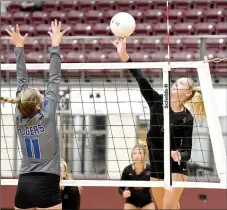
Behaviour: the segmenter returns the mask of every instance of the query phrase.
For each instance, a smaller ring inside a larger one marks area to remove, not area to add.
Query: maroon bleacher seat
[[[211,49],[210,50],[206,50],[205,55],[206,56],[207,56],[209,60],[211,60],[217,57],[217,52],[215,50]]]
[[[66,17],[66,13],[62,11],[52,11],[51,13],[50,11],[49,18],[49,22],[54,21],[56,19],[59,21],[63,22],[61,23],[66,23],[67,22]]]
[[[195,34],[199,34],[202,35],[202,34],[204,35],[209,34],[213,34],[215,31],[215,24],[211,23],[199,23],[195,24]]]
[[[77,5],[77,2],[73,0],[68,0],[66,1],[59,1],[59,5],[60,11],[63,11],[68,12],[72,10],[75,10]]]
[[[220,62],[215,64],[215,68],[214,72],[216,76],[227,76],[227,61],[222,61],[224,62]],[[226,58],[226,51],[220,51],[220,52],[216,54],[215,58]]]
[[[192,1],[193,7],[196,8],[207,9],[211,8],[211,1],[209,0],[201,0],[197,1]]]
[[[181,38],[170,37],[170,48],[171,52],[176,52],[178,50],[182,48],[182,42]],[[166,38],[165,37],[162,41],[162,45],[163,49],[164,49],[166,50],[168,46],[168,39]]]
[[[12,52],[10,52],[7,54],[6,63],[15,63],[16,61],[15,55],[14,52],[10,51]]]
[[[196,23],[201,22],[204,15],[204,11],[201,9],[189,9],[185,11],[184,14],[184,22],[186,23],[193,22],[191,23]]]
[[[106,54],[102,52],[92,51],[93,52],[89,52],[86,57],[87,57],[86,62],[94,63],[98,62],[96,63],[102,62],[106,62],[107,58],[107,55]]]
[[[214,3],[214,8],[225,9],[227,9],[227,1],[216,1],[212,2]]]
[[[66,28],[67,30],[65,34],[65,36],[70,36],[73,34],[72,30],[72,26],[69,24],[62,24],[61,29],[62,27],[62,31],[64,31]]]
[[[171,3],[175,6],[172,6],[177,9],[180,9],[187,10],[191,8],[191,1],[183,0],[177,0],[179,1],[174,1]]]
[[[35,31],[33,26],[31,25],[23,24],[22,26],[22,24],[19,26],[20,28],[21,35],[22,33],[23,35],[27,33],[30,35],[28,36],[35,36],[36,35],[36,31]]]
[[[7,8],[7,11],[12,12],[12,13],[15,12],[22,10],[20,9],[22,8],[20,3],[19,2],[11,1]]]
[[[160,9],[164,11],[166,11],[166,1],[153,1],[153,7],[156,9]],[[171,9],[173,6],[173,2],[171,1],[169,1],[169,8]]]
[[[177,9],[173,9],[169,11],[169,19],[170,23],[177,23],[181,22],[183,18],[184,12],[185,11]]]
[[[73,24],[82,23],[84,18],[84,13],[79,11],[73,10],[69,11],[67,14],[66,12],[67,20],[68,24]]]
[[[171,60],[176,62],[180,61],[179,62],[183,61],[181,62],[188,61],[193,61],[194,57],[194,53],[189,51],[190,52],[184,51],[178,51],[176,52],[171,54]]]
[[[136,22],[136,23],[143,22],[143,15],[141,11],[136,9],[132,10],[128,10],[127,13],[131,14],[134,18]]]
[[[85,39],[83,42],[85,52],[89,52],[93,51],[98,50],[100,46],[99,45],[99,39]]]
[[[64,52],[68,53],[69,52],[75,50],[73,51],[77,50],[76,51],[80,50],[81,52],[82,48],[82,41],[78,39],[74,39],[76,38],[72,39],[63,39],[61,45],[61,51]]]
[[[12,18],[11,20],[12,16],[12,13],[8,12],[4,12],[6,13],[2,13],[1,16],[1,25],[7,25],[12,24]]]
[[[66,62],[69,63],[81,63],[85,62],[85,56],[84,54],[79,52],[72,51],[66,54]]]
[[[194,32],[194,23],[188,23],[184,22],[186,23],[177,23],[173,25],[173,31],[174,31],[176,35],[192,35]]]
[[[108,22],[109,23],[114,15],[118,13],[120,11],[116,10],[110,10],[103,12],[103,16],[104,22]]]
[[[101,22],[103,18],[103,13],[101,11],[91,10],[87,12],[84,14],[85,23],[90,23],[88,24],[92,23],[97,24],[97,23],[101,23]]]
[[[100,35],[106,35],[106,36],[110,34],[111,33],[109,24],[102,23],[98,23],[96,24],[92,27],[93,31],[93,35],[99,36]]]
[[[215,23],[221,22],[224,18],[224,10],[220,9],[209,9],[205,12],[204,17],[205,22],[217,22]]]
[[[102,52],[106,53],[111,52],[115,50],[116,50],[112,43],[111,44],[111,40],[115,39],[114,38],[113,36],[113,39],[100,39],[99,42],[99,46],[102,51]]]
[[[1,25],[1,36],[5,37],[3,36],[9,36],[7,32],[6,33],[5,29],[9,29],[9,25]]]
[[[48,1],[44,0],[46,1],[42,1],[42,5],[43,11],[46,11],[51,12],[57,10],[58,6],[58,3],[55,1]]]
[[[38,25],[41,24],[47,24],[48,22],[48,17],[49,17],[47,12],[38,11],[34,11],[31,16],[31,20],[32,24]]]
[[[38,50],[39,49],[40,39],[32,38],[33,39],[28,38],[25,43],[24,48],[24,49],[26,53],[29,52],[33,52]]]
[[[162,21],[163,20],[165,16],[162,10],[157,9],[154,9],[150,10],[145,10],[143,14],[144,18],[144,21],[151,23],[158,23]]]
[[[109,53],[108,56],[108,61],[106,62],[120,62],[120,59],[119,54],[115,51],[113,51]]]
[[[51,28],[49,24],[40,24],[39,26],[38,24],[35,28],[37,36],[49,36],[48,32],[52,29]]]
[[[160,50],[161,46],[161,39],[159,38],[144,38],[141,42],[141,47],[144,52],[151,52],[149,53],[156,52],[158,50]]]
[[[46,36],[43,40],[42,38],[38,40],[40,41],[39,42],[37,46],[38,47],[38,51],[40,52],[43,51],[41,52],[46,52],[46,48],[47,50],[50,46],[51,47],[52,42],[50,37],[47,38]],[[49,34],[48,35],[49,37]]]
[[[45,61],[45,55],[43,53],[39,52],[29,52],[31,53],[27,53],[25,57],[26,63],[44,63]]]
[[[134,32],[133,35],[151,35],[152,31],[152,25],[147,23],[138,23],[137,25],[136,23],[136,27]]]
[[[122,11],[126,11],[131,10],[133,5],[133,1],[131,0],[124,1],[120,0],[114,0],[114,3],[115,9]]]
[[[153,29],[153,33],[156,35],[166,35],[167,33],[167,24],[165,23],[156,23],[155,25],[154,23]],[[172,30],[173,28],[171,23],[170,26],[170,31],[169,29],[170,33],[174,32]]]
[[[91,25],[87,24],[76,24],[73,28],[73,35],[79,36],[80,35],[90,35],[92,34],[92,30]]]
[[[28,24],[30,19],[30,13],[28,12],[23,12],[19,11],[12,14],[12,19],[14,23],[21,24]]]
[[[151,54],[151,58],[152,62],[164,62],[168,60],[168,56],[167,52],[159,51]]]
[[[147,62],[151,61],[151,59],[149,55],[149,53],[141,52],[137,51],[139,52],[134,52],[130,54],[130,58],[131,58],[133,62]]]
[[[200,44],[201,42],[200,38],[193,38],[193,36],[190,38],[183,38],[182,41],[184,48],[184,50],[195,51],[193,52],[197,51],[200,47]]]
[[[95,5],[95,1],[93,0],[78,0],[77,3],[77,7],[78,11],[89,11],[94,9]]]
[[[3,52],[1,52],[1,63],[7,63],[6,59],[7,57],[5,53]],[[1,71],[2,71],[2,70],[1,69]]]
[[[142,40],[136,37],[132,37],[128,39],[127,40],[127,50],[130,54],[130,52],[134,52],[140,50],[141,48],[141,42]]]
[[[227,24],[225,23],[217,23],[215,26],[216,30],[216,34],[221,35],[221,34],[226,35],[227,33]]]
[[[224,38],[207,38],[206,41],[206,48],[207,50],[211,50],[211,49],[219,51],[219,50],[223,50],[226,46],[226,39]]]
[[[134,0],[133,3],[134,8],[138,9],[138,10],[142,11],[146,10],[151,9],[152,1],[148,0],[149,1]]]
[[[104,11],[112,10],[114,5],[114,1],[112,0],[105,1],[101,0],[96,0],[95,2],[95,6],[97,10]]]

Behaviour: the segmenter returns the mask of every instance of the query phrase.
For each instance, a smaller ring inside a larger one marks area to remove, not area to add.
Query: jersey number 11
[[[26,147],[27,155],[29,158],[39,159],[41,158],[40,149],[39,143],[39,139],[33,139],[25,138],[25,143]]]

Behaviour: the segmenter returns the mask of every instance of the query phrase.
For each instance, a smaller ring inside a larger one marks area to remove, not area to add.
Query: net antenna
[[[163,82],[168,85],[166,88],[164,84],[164,91],[169,91],[168,73],[170,69],[184,68],[191,69],[197,69],[205,106],[207,117],[207,121],[210,133],[211,140],[217,171],[221,183],[199,182],[180,182],[172,181],[172,187],[197,188],[215,188],[226,189],[226,152],[219,119],[216,111],[215,113],[216,108],[211,76],[208,62],[207,61],[179,62],[158,62],[144,62],[122,63],[114,63],[114,70],[131,69],[162,69],[163,73]],[[126,182],[118,180],[65,180],[61,182],[61,185],[66,186],[96,186],[109,187],[113,186],[132,187],[166,187],[170,179],[165,180],[170,177],[170,171],[168,172],[166,168],[164,181],[126,181]],[[113,70],[113,63],[62,63],[62,70],[71,70],[98,69]],[[36,64],[27,64],[27,70],[40,70],[49,71],[49,63],[40,64],[34,63]],[[8,71],[16,71],[16,64],[1,64],[1,70]],[[1,185],[16,185],[19,181],[15,179],[1,179]],[[170,133],[165,130],[164,150],[170,151],[170,145],[168,145],[169,137]],[[169,106],[164,111],[164,117],[167,130],[169,125]],[[170,156],[168,156],[164,163],[170,165]],[[165,98],[169,103],[169,97]]]

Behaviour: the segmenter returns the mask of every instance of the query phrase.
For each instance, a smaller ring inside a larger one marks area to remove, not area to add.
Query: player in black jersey
[[[192,79],[188,78],[179,78],[173,86],[170,93],[170,113],[171,151],[171,160],[172,180],[177,181],[187,181],[187,170],[186,163],[191,158],[193,123],[194,119],[188,108],[190,108],[196,116],[205,116],[205,111],[201,91],[195,87]],[[163,112],[163,95],[154,90],[140,69],[131,69],[130,71],[137,81],[139,85],[141,93],[148,104],[150,109],[150,128],[147,135],[147,141],[149,152],[149,156],[151,167],[151,180],[158,181],[164,179],[164,153],[163,149],[164,145]],[[152,192],[158,209],[176,209],[183,190],[183,188],[175,188],[171,191],[167,191],[163,188],[152,188]],[[126,51],[126,39],[117,39],[111,42],[117,49],[118,54],[123,62],[132,62]]]
[[[122,174],[121,180],[142,181],[150,181],[150,167],[149,165],[145,163],[146,151],[145,147],[144,147],[140,145],[136,145],[133,149],[132,152],[132,156],[133,164],[128,165],[124,170]],[[125,202],[124,209],[155,209],[155,207],[150,194],[150,188],[131,188],[119,187],[119,193],[125,198],[126,198]]]
[[[82,189],[81,187],[71,186],[66,186],[64,187],[59,187],[61,188],[62,206],[62,210],[79,210],[80,208],[80,194]],[[68,174],[68,167],[65,161],[61,160],[61,179],[64,180],[69,180],[70,178]]]

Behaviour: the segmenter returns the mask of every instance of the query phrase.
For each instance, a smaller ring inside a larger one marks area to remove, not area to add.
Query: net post
[[[227,161],[226,163],[227,154],[226,152],[224,139],[223,137],[220,123],[219,118],[216,111],[215,99],[215,96],[213,88],[211,75],[210,73],[209,64],[207,59],[205,56],[205,60],[203,64],[197,68],[200,85],[203,96],[203,99],[206,112],[206,117],[210,135],[216,166],[217,172],[221,183],[226,184],[227,175],[226,171]]]
[[[164,188],[167,189],[171,189],[172,182],[171,171],[170,162],[171,154],[170,147],[171,149],[170,140],[170,101],[169,103],[170,97],[170,80],[169,73],[171,69],[169,65],[167,64],[162,68],[163,74],[163,105],[164,129]]]

